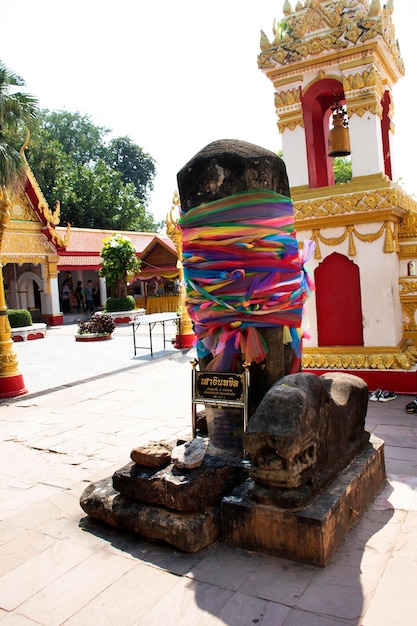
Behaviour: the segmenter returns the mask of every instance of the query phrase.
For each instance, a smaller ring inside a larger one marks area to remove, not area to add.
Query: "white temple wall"
[[[322,258],[318,260],[313,258],[308,261],[307,266],[313,276],[316,268],[328,256],[335,252],[344,255],[356,264],[359,269],[361,289],[361,299],[363,323],[364,347],[397,347],[402,339],[402,317],[399,293],[399,274],[400,268],[397,253],[383,253],[384,235],[374,242],[370,243],[361,241],[354,236],[354,242],[357,254],[353,257],[348,256],[349,240],[348,236],[343,243],[337,246],[332,246],[319,242]],[[315,348],[318,344],[316,307],[315,293],[306,302],[305,313],[307,324],[307,331],[311,338],[303,344],[308,348]],[[382,223],[362,224],[359,229],[361,234],[373,234],[381,227]],[[339,237],[344,233],[344,228],[334,228],[320,231],[325,238]],[[310,232],[297,231],[297,240],[302,241],[312,236]]]
[[[352,177],[365,176],[379,173],[384,171],[383,150],[382,146],[381,123],[380,118],[376,115],[370,112],[366,112],[363,116],[353,115],[349,120],[349,134],[351,151],[352,171]]]
[[[284,158],[290,187],[304,186],[309,184],[308,167],[307,154],[305,136],[305,129],[299,126],[293,130],[285,129],[282,135],[282,142]]]

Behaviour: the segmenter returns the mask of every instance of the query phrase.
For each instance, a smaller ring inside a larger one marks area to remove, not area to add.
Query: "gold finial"
[[[292,7],[291,6],[289,0],[285,0],[283,10],[284,15],[287,16],[293,13]]]
[[[381,10],[380,1],[378,0],[372,0],[369,10],[368,15],[368,17],[376,17],[381,15]]]
[[[30,138],[30,133],[29,129],[26,129],[26,135],[25,140],[19,152],[23,158],[26,158],[24,153],[28,146]]]
[[[191,347],[194,336],[193,326],[190,318],[188,315],[186,307],[186,291],[184,281],[184,273],[182,263],[182,231],[178,224],[178,220],[180,216],[180,198],[178,192],[175,191],[172,202],[172,208],[166,218],[166,231],[167,235],[173,242],[176,248],[178,260],[177,265],[179,276],[180,289],[178,310],[177,311],[180,318],[180,331],[181,339],[178,345],[174,344],[175,347]]]
[[[166,231],[167,235],[173,242],[176,247],[177,251],[180,257],[181,245],[181,233],[177,223],[179,218],[180,208],[180,200],[179,195],[177,191],[175,191],[172,202],[172,206],[170,211],[166,218]]]

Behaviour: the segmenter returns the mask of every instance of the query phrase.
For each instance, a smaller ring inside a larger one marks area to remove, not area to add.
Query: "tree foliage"
[[[38,112],[37,102],[34,97],[21,91],[16,91],[15,88],[25,85],[24,79],[9,69],[0,60],[0,187],[9,188],[14,187],[24,171],[24,161],[16,147],[7,140],[7,136],[11,133],[24,133],[30,127]]]
[[[333,159],[333,168],[334,174],[335,184],[341,184],[349,182],[352,178],[352,165],[350,157],[337,157]]]
[[[136,256],[136,251],[130,239],[119,234],[114,234],[110,237],[104,239],[103,244],[104,244],[100,254],[103,260],[102,266],[100,270],[100,276],[105,277],[108,285],[113,288],[114,295],[117,299],[127,296],[127,280],[140,271],[140,261]]]
[[[29,163],[49,205],[53,207],[58,199],[61,204],[61,222],[68,222],[77,227],[129,230],[156,232],[161,226],[147,209],[156,169],[154,159],[126,137],[107,140],[110,129],[94,125],[89,116],[70,112],[41,110],[32,131],[26,154]],[[13,132],[9,137],[10,143],[22,146],[22,137]]]

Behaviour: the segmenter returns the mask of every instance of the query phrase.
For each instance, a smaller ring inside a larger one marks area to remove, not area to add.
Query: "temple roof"
[[[284,18],[278,23],[274,23],[274,38],[271,42],[262,30],[260,44],[261,52],[258,58],[259,68],[265,70],[275,67],[295,64],[310,57],[338,52],[362,44],[367,45],[378,38],[382,38],[390,53],[399,75],[404,75],[404,66],[391,16],[394,10],[393,0],[389,0],[381,9],[379,0],[344,0],[306,0],[303,4],[298,0],[293,12],[290,1],[286,0],[284,6]]]
[[[119,231],[100,229],[72,228],[69,242],[65,249],[59,250],[59,261],[58,266],[60,270],[73,268],[84,269],[98,269],[102,262],[100,252],[103,246],[103,240],[113,234],[120,234],[127,238],[129,238],[139,257],[146,256],[152,248],[158,245],[169,251],[176,256],[176,249],[174,244],[167,236],[159,234],[145,232]],[[66,230],[61,227],[57,227],[58,234]]]

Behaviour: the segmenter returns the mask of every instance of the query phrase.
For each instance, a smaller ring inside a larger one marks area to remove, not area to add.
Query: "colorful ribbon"
[[[215,371],[232,371],[235,355],[242,353],[246,361],[260,363],[266,358],[267,346],[258,328],[279,325],[289,327],[293,349],[298,350],[303,307],[306,299],[314,287],[311,278],[303,266],[314,250],[314,242],[306,242],[300,256],[294,227],[293,208],[289,198],[268,190],[255,190],[240,193],[196,207],[183,214],[178,222],[182,229],[184,279],[187,293],[186,303],[188,312],[194,324],[197,352],[200,358],[212,353],[215,357],[208,367]]]

